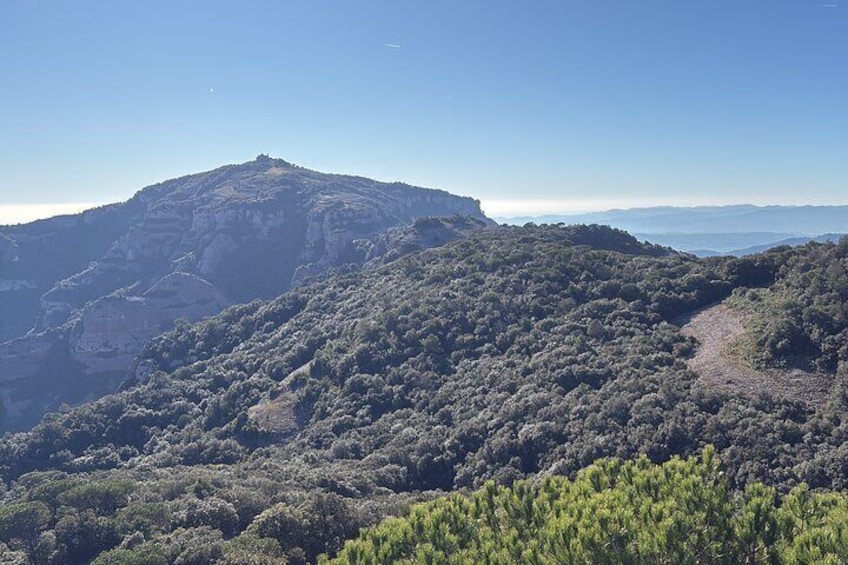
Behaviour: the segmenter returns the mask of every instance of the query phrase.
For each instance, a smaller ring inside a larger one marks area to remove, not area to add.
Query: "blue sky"
[[[841,0],[667,0],[561,0],[553,2],[443,1],[160,2],[4,0],[0,12],[0,208],[122,201],[147,184],[268,153],[310,168],[438,187],[479,198],[496,214],[676,203],[848,203],[848,2]]]

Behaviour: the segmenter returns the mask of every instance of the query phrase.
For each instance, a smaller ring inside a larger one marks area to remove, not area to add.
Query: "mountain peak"
[[[293,167],[294,165],[282,159],[270,157],[268,154],[260,153],[254,160],[254,162],[262,164],[266,164],[281,167]]]
[[[22,382],[32,390],[51,386],[61,379],[100,379],[97,390],[80,387],[59,402],[77,403],[114,388],[145,341],[181,317],[195,321],[230,304],[271,297],[334,270],[378,259],[381,250],[395,252],[394,240],[383,242],[388,229],[401,229],[426,216],[468,216],[488,225],[477,201],[436,190],[308,170],[262,153],[251,161],[168,180],[139,191],[130,201],[90,213],[0,229],[0,360],[0,400],[18,395]],[[14,411],[0,405],[0,432],[32,424],[45,410],[57,407],[54,397],[29,395]],[[468,232],[448,225],[441,229],[420,230],[419,237],[397,238],[405,249],[435,246]],[[44,355],[17,355],[35,343],[46,352],[55,346],[49,332],[62,336],[63,359],[71,359],[78,371],[72,375]],[[22,360],[13,366],[7,359]],[[3,343],[21,338],[18,344]]]

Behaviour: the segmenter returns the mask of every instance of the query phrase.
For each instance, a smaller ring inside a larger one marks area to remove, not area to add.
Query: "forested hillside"
[[[755,321],[751,333],[751,339],[746,352],[753,363],[762,366],[796,367],[831,372],[836,371],[841,363],[848,362],[848,238],[835,245],[809,245],[800,253],[784,248],[774,251],[783,257],[776,275],[777,283],[764,289],[741,289],[736,292],[734,303],[755,315]]]
[[[748,397],[703,387],[684,362],[697,345],[672,323],[684,314],[733,295],[734,299],[789,284],[788,266],[808,260],[813,271],[833,262],[812,259],[822,253],[844,262],[841,245],[815,245],[742,259],[700,259],[640,243],[625,233],[601,227],[528,226],[478,232],[440,248],[409,255],[377,269],[341,275],[291,291],[274,300],[234,307],[199,325],[184,324],[147,346],[137,369],[138,380],[119,393],[47,418],[30,433],[7,435],[0,443],[0,470],[7,489],[0,515],[0,541],[37,563],[82,563],[99,557],[99,563],[303,563],[335,551],[362,526],[403,510],[408,503],[456,489],[478,489],[490,481],[504,485],[541,475],[571,475],[602,457],[634,458],[641,454],[658,463],[714,444],[724,463],[728,489],[761,481],[784,492],[805,480],[814,488],[843,488],[848,474],[848,453],[842,447],[847,398],[839,370],[833,372],[834,394],[825,410],[766,396]]]

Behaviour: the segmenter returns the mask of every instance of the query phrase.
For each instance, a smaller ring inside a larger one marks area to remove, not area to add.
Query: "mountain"
[[[789,233],[767,232],[733,233],[688,233],[672,232],[670,233],[633,233],[635,237],[653,243],[670,247],[702,257],[721,255],[731,255],[740,256],[737,251],[741,249],[760,247],[764,250],[785,241],[802,238]],[[807,236],[805,240],[811,240]]]
[[[193,322],[235,303],[276,296],[283,291],[325,274],[328,270],[377,261],[381,254],[399,255],[408,250],[444,242],[464,231],[488,225],[477,201],[440,191],[349,176],[319,173],[262,155],[254,161],[163,182],[143,189],[127,202],[23,225],[0,227],[0,396],[2,400],[0,430],[23,429],[39,421],[45,410],[90,399],[114,390],[125,377],[130,363],[150,338],[170,328],[179,317]],[[472,220],[417,227],[406,242],[393,228],[409,227],[417,219],[433,216],[468,217]]]
[[[846,234],[827,233],[817,236],[793,236],[773,232],[729,233],[712,234],[696,233],[634,234],[637,238],[657,244],[671,247],[678,250],[688,252],[700,257],[709,257],[723,255],[728,255],[740,257],[764,252],[779,246],[797,246],[804,245],[810,242],[836,242]]]
[[[842,438],[847,430],[843,339],[848,326],[842,297],[848,265],[845,244],[815,244],[744,258],[698,258],[640,242],[623,232],[597,226],[528,226],[478,230],[437,248],[411,253],[381,266],[334,275],[267,301],[236,306],[197,324],[182,323],[147,346],[123,391],[49,416],[29,433],[7,434],[0,442],[0,477],[8,485],[0,515],[0,540],[14,553],[65,563],[286,563],[314,562],[320,553],[336,551],[363,526],[450,491],[553,475],[570,475],[602,457],[634,458],[641,454],[658,464],[675,455],[692,455],[713,443],[723,462],[723,479],[732,490],[761,481],[784,492],[805,480],[815,489],[840,489],[848,485]],[[831,389],[822,405],[785,396],[766,379],[755,389],[714,386],[703,368],[691,363],[700,343],[680,328],[689,317],[718,302],[754,318],[738,358],[762,367],[802,365],[818,368]]]
[[[608,211],[583,214],[496,218],[499,222],[515,225],[528,223],[601,224],[628,231],[638,238],[702,256],[722,254],[739,255],[748,254],[750,249],[764,250],[772,246],[782,245],[787,240],[807,241],[828,233],[848,233],[848,206],[772,206],[734,205],[729,206],[679,207],[655,207]]]
[[[733,249],[724,254],[736,256],[742,256],[758,254],[780,246],[798,246],[805,245],[811,242],[821,243],[832,242],[837,242],[848,234],[840,233],[829,233],[814,237],[801,237],[789,238],[776,241],[763,245],[756,245],[740,249]]]
[[[730,205],[725,206],[671,207],[648,207],[579,214],[500,218],[495,219],[512,224],[522,224],[526,222],[609,225],[635,233],[735,233],[774,232],[799,235],[817,235],[828,232],[842,233],[848,231],[848,205],[830,206],[774,206]]]

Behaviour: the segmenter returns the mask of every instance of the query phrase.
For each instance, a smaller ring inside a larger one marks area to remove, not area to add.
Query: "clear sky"
[[[122,201],[147,184],[267,154],[311,168],[437,187],[480,198],[490,213],[554,212],[588,208],[675,203],[848,203],[848,0],[726,0],[388,1],[319,0],[251,2],[2,0],[0,14],[0,208],[63,205]]]

